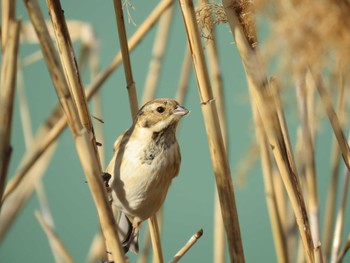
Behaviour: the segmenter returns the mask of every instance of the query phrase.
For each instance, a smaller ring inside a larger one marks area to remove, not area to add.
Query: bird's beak
[[[188,110],[184,107],[179,105],[177,105],[173,111],[172,114],[174,115],[183,116],[189,113],[190,111]]]

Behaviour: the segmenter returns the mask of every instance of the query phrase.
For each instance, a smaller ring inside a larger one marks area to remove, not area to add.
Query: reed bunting
[[[138,251],[138,233],[141,222],[151,217],[159,210],[163,203],[172,179],[178,175],[180,166],[181,158],[179,146],[176,137],[176,129],[179,122],[182,117],[190,112],[187,109],[179,105],[175,100],[167,98],[156,99],[145,104],[139,111],[133,125],[117,139],[114,145],[114,155],[107,168],[106,173],[111,175],[109,184],[112,194],[112,203],[119,209],[118,223],[119,237],[126,254],[129,249],[137,253]]]

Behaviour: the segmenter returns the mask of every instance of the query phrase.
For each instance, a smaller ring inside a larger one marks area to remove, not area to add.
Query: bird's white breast
[[[129,141],[126,146],[122,157],[118,157],[121,153],[116,152],[114,159],[121,158],[121,162],[115,161],[113,171],[108,171],[112,174],[113,180],[112,184],[113,194],[113,203],[123,211],[130,216],[139,218],[145,220],[154,214],[161,206],[164,200],[172,179],[176,176],[179,170],[180,160],[180,154],[178,145],[176,141],[166,149],[162,149],[152,158],[145,161],[145,155],[149,149],[150,145],[150,141],[135,139]]]

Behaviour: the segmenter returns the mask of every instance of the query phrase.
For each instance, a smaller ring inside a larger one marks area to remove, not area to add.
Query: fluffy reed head
[[[266,50],[269,54],[278,56],[283,64],[294,73],[298,73],[310,67],[317,71],[321,71],[325,69],[333,71],[334,65],[345,65],[350,58],[350,5],[348,1],[344,0],[337,1],[329,0],[312,0],[308,1],[296,0],[289,0],[285,1],[277,0],[272,1],[266,0],[257,0],[255,3],[257,12],[267,18],[267,23],[269,31],[269,39],[266,46]]]
[[[199,27],[202,29],[202,36],[206,38],[211,38],[211,34],[213,30],[215,25],[227,23],[227,17],[223,5],[220,3],[210,3],[206,4],[203,4],[197,9],[196,14]],[[257,44],[257,40],[255,28],[255,22],[253,18],[254,12],[253,8],[252,1],[248,0],[241,0],[237,1],[234,1],[230,8],[234,9],[245,34],[250,45],[254,48]]]

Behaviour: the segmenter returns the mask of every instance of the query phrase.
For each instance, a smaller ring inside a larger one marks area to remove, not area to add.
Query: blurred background
[[[264,187],[247,86],[243,67],[228,25],[218,25],[216,32],[220,65],[222,71],[225,107],[227,118],[229,143],[228,147],[230,164],[235,193],[246,262],[276,262],[276,258],[265,198]],[[165,262],[169,261],[198,229],[203,228],[204,232],[203,236],[185,256],[182,262],[213,262],[213,251],[214,195],[215,183],[201,109],[196,80],[192,73],[184,106],[191,110],[191,114],[185,117],[181,123],[178,136],[182,154],[182,164],[179,176],[173,182],[164,205],[164,213],[162,235],[162,245]],[[54,221],[56,232],[77,263],[85,261],[94,236],[98,229],[98,216],[70,133],[67,128],[59,139],[58,145],[51,162],[43,178],[43,182]],[[39,207],[37,196],[33,194],[16,219],[0,244],[0,262],[50,262],[54,261],[46,236],[33,214]],[[92,28],[98,41],[101,71],[108,65],[119,50],[119,43],[113,5],[113,1],[74,1],[62,0],[61,4],[67,20],[77,20],[89,24]],[[121,65],[103,85],[101,90],[102,106],[102,117],[104,124],[94,121],[94,126],[101,126],[104,134],[103,148],[106,158],[105,165],[111,159],[114,140],[132,123],[123,69]],[[23,68],[23,77],[32,123],[34,134],[58,101],[44,61],[40,60]],[[177,1],[175,9],[157,92],[155,97],[174,97],[178,86],[187,43],[182,17]],[[316,162],[318,186],[320,201],[321,228],[323,223],[326,193],[329,180],[331,145],[333,137],[330,125],[325,121],[321,121],[319,126],[316,150]],[[138,97],[140,103],[151,57],[154,39],[158,24],[153,28],[131,54],[131,60]],[[9,171],[9,178],[13,175],[25,151],[25,146],[19,108],[20,99],[16,96],[12,134],[13,153]],[[129,38],[160,1],[149,0],[147,1],[132,1],[134,8],[128,7],[133,22],[127,23],[127,33]],[[297,125],[299,121],[294,90],[288,89],[283,95],[288,125],[292,142],[295,146]],[[40,49],[38,44],[23,43],[20,47],[20,59],[24,58]],[[22,18],[24,23],[28,21],[27,13],[22,1],[17,1],[16,16]],[[266,28],[262,25],[263,18],[258,28],[262,47],[266,38]],[[87,68],[80,70],[86,87],[91,81]],[[43,12],[49,20],[47,7],[45,1],[40,1]],[[77,55],[81,48],[81,44],[76,40],[74,47]],[[349,233],[350,225],[345,223],[344,233]],[[146,224],[144,222],[140,239],[142,242]],[[136,257],[129,252],[131,262],[136,262]],[[350,216],[348,204],[346,218]],[[227,254],[226,262],[230,262]]]

